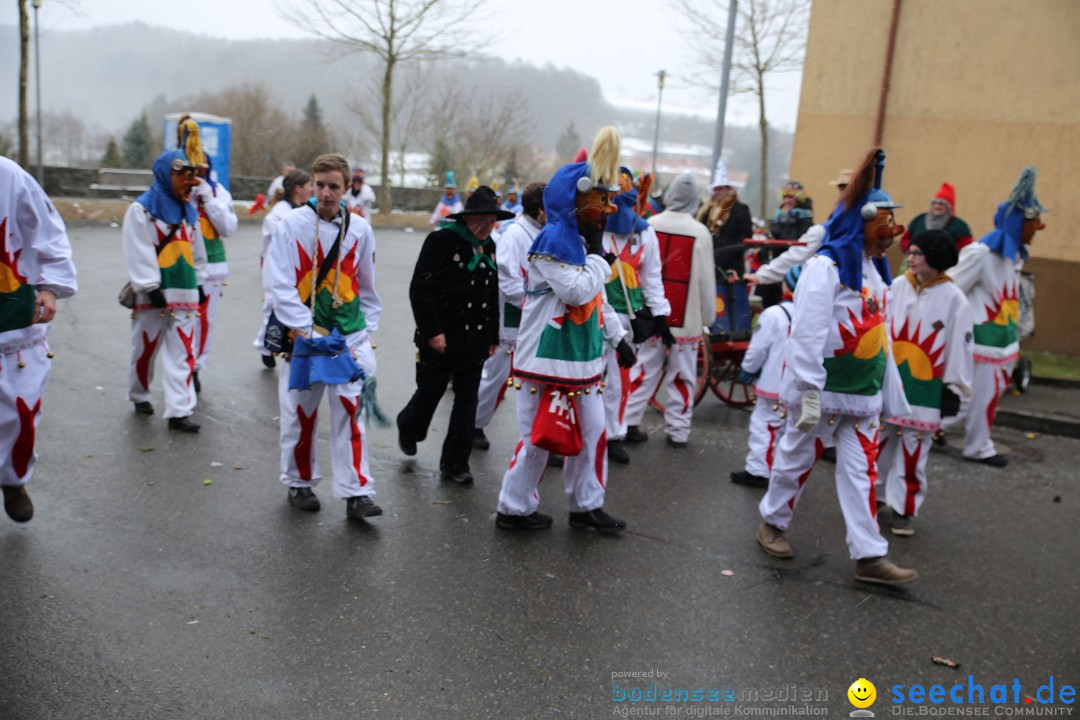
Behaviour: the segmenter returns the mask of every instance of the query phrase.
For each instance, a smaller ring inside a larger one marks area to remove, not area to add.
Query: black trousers
[[[407,439],[418,443],[426,439],[430,422],[452,378],[454,395],[449,427],[442,449],[440,470],[450,472],[468,471],[472,446],[478,391],[484,359],[465,361],[448,358],[433,351],[422,351],[416,366],[417,390],[397,418],[398,431]]]

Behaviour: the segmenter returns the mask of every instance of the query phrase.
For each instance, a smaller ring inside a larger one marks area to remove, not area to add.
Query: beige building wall
[[[1037,334],[1023,347],[1080,354],[1080,272],[1080,203],[1075,200],[1080,183],[1080,19],[1080,0],[901,0],[882,142],[888,155],[883,186],[905,208],[896,212],[902,224],[928,208],[930,199],[944,180],[956,186],[958,215],[968,222],[977,238],[993,229],[992,217],[998,203],[1005,200],[1024,166],[1038,166],[1037,196],[1052,212],[1043,216],[1048,228],[1036,236],[1028,269],[1037,272]],[[829,183],[840,168],[854,167],[873,143],[893,2],[889,0],[814,0],[790,177],[803,182],[814,199],[819,221],[827,217],[837,197]]]

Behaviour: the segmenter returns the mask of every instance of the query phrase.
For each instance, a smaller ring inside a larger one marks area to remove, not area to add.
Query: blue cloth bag
[[[308,390],[313,383],[322,383],[326,385],[342,385],[366,378],[365,373],[352,356],[344,338],[335,327],[328,336],[296,337],[290,364],[289,390]]]

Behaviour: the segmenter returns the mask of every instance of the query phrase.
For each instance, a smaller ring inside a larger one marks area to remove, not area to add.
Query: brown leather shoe
[[[874,558],[864,558],[856,561],[855,579],[859,581],[887,585],[900,585],[916,580],[919,576],[918,572],[912,569],[902,568],[896,565],[883,556]]]
[[[786,539],[784,531],[763,521],[759,526],[757,532],[757,540],[765,552],[775,557],[783,559],[789,559],[794,557],[794,553],[792,548]]]
[[[34,512],[33,504],[24,486],[1,486],[4,500],[4,508],[8,516],[16,522],[25,523],[32,519]]]

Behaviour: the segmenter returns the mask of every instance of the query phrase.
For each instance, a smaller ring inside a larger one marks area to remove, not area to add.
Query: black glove
[[[167,305],[167,301],[163,292],[160,288],[156,288],[148,292],[148,294],[151,305],[157,308],[165,308]]]
[[[606,254],[603,248],[603,241],[604,229],[602,225],[601,226],[588,228],[583,235],[585,242],[587,253],[602,256]]]
[[[617,362],[620,368],[628,369],[632,368],[636,363],[636,355],[632,346],[625,339],[621,340],[616,348]]]
[[[942,418],[956,416],[960,409],[960,397],[947,386],[943,386],[942,391],[940,408]]]
[[[660,338],[665,345],[669,348],[675,344],[675,339],[670,330],[667,320],[667,316],[654,316],[653,320],[654,324],[654,337]]]
[[[203,286],[199,285],[197,289],[198,289],[198,304],[201,306],[205,304],[207,299]]]

